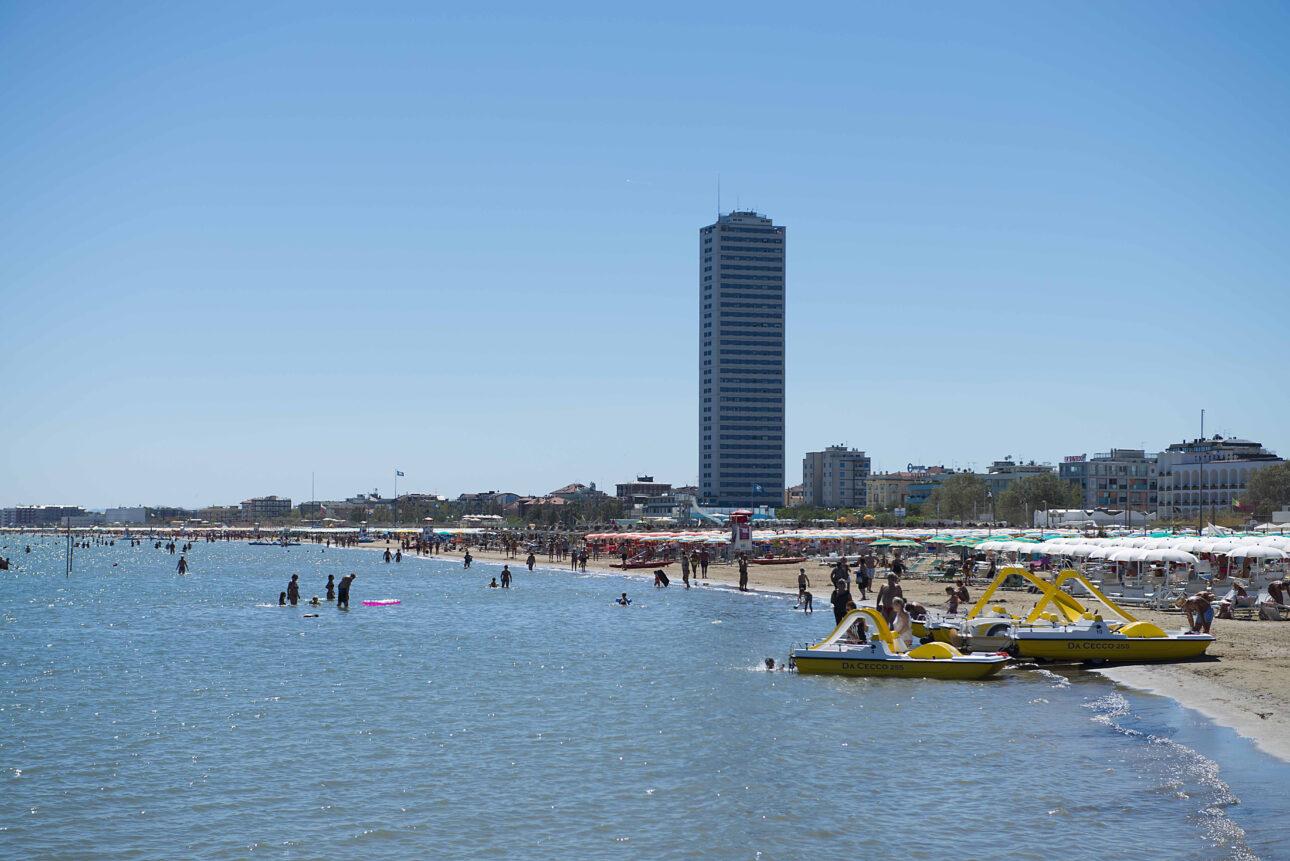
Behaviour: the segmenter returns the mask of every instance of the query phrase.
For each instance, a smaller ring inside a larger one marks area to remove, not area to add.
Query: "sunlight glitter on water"
[[[992,682],[952,683],[807,677],[764,670],[761,660],[825,633],[828,622],[791,612],[791,596],[735,601],[727,590],[643,589],[640,580],[519,570],[511,591],[485,589],[496,567],[411,559],[391,566],[369,552],[198,544],[189,577],[175,577],[172,557],[148,547],[85,550],[70,582],[53,545],[36,547],[32,567],[4,579],[7,609],[0,627],[0,764],[10,776],[0,797],[0,823],[17,857],[336,857],[685,857],[700,847],[708,858],[855,858],[856,827],[888,821],[910,836],[907,857],[1048,857],[1044,847],[1066,844],[1066,858],[1149,853],[1179,858],[1250,858],[1265,835],[1243,816],[1237,780],[1217,761],[1169,738],[1172,712],[1090,675],[1016,671]],[[398,608],[323,609],[318,619],[272,603],[291,573],[299,573],[309,596],[332,574],[358,571],[354,597],[398,597]],[[643,597],[627,614],[610,602],[623,590]],[[1081,824],[1078,844],[1067,843],[1072,821]]]

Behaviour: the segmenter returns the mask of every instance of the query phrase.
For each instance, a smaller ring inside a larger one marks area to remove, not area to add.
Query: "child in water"
[[[619,598],[615,599],[616,603],[622,606],[627,606],[631,604],[631,600],[627,597],[627,593],[623,592]]]
[[[488,585],[488,588],[499,588],[499,585],[495,576]]]
[[[280,606],[286,606],[286,601],[287,595],[285,591],[280,593],[278,604]]]

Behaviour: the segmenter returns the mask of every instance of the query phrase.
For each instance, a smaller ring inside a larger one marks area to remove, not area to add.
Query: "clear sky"
[[[680,483],[697,478],[697,228],[714,220],[718,174],[724,207],[754,207],[789,227],[788,477],[799,480],[801,452],[840,441],[869,451],[880,469],[922,462],[982,468],[1001,455],[1048,460],[1118,446],[1158,449],[1197,432],[1200,408],[1208,409],[1207,431],[1252,437],[1290,456],[1290,365],[1287,361],[1290,169],[1290,4],[1155,3],[649,4],[618,12],[613,4],[0,3],[0,476],[0,502],[210,505],[270,492],[307,500],[314,470],[320,499],[390,486],[394,467],[407,472],[399,488],[452,494],[485,488],[541,493],[575,479],[608,485],[642,471]]]

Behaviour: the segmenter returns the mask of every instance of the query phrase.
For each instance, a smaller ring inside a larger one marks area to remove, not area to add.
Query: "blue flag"
[[[759,493],[763,492],[763,487],[759,484],[752,484],[752,491],[755,493]]]
[[[396,471],[396,476],[399,477],[404,477],[405,475],[403,471],[397,470]]]

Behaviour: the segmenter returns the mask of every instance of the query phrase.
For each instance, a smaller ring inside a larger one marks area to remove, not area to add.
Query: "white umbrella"
[[[1181,550],[1170,548],[1154,548],[1145,551],[1143,558],[1146,561],[1181,563],[1189,565],[1195,565],[1199,563],[1199,559],[1195,555]]]
[[[1256,544],[1251,544],[1235,548],[1227,554],[1233,558],[1280,559],[1290,558],[1290,553],[1275,547]]]

